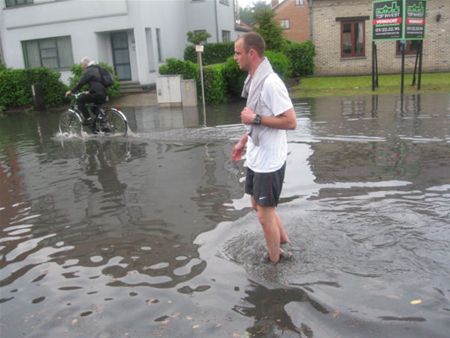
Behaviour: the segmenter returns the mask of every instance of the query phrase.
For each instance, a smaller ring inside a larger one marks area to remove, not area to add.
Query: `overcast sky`
[[[258,2],[263,0],[239,0],[238,0],[239,4],[239,6],[244,8],[250,6],[254,5],[253,4],[253,3]],[[267,4],[269,1],[270,0],[264,0]]]

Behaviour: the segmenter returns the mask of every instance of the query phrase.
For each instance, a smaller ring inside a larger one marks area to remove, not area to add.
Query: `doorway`
[[[116,74],[121,81],[128,81],[132,79],[131,72],[130,57],[129,53],[128,34],[127,32],[116,32],[111,34],[111,42],[113,59],[114,69]]]

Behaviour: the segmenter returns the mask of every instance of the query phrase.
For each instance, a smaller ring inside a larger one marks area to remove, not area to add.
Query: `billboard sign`
[[[405,21],[405,33],[404,38],[407,40],[422,39],[424,38],[425,28],[426,1],[426,0],[406,0]]]
[[[423,39],[425,30],[425,18],[426,0],[375,0],[373,3],[373,19],[372,23],[373,27],[373,40],[404,40]]]

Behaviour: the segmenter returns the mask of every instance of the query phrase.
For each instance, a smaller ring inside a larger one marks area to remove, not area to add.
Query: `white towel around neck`
[[[244,84],[241,96],[247,99],[247,106],[253,110],[256,114],[260,114],[258,104],[263,86],[266,78],[274,72],[270,63],[266,57],[265,57],[253,75],[254,76],[248,75],[244,83]],[[259,125],[253,125],[251,124],[246,126],[248,130],[248,133],[251,138],[253,143],[257,146],[259,146],[259,133],[261,126]]]

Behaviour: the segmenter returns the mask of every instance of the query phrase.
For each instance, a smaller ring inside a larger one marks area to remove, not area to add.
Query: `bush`
[[[5,65],[1,63],[0,64],[0,72],[1,72],[7,69]]]
[[[27,105],[31,105],[33,101],[31,85],[35,83],[40,83],[42,87],[46,106],[55,106],[61,104],[64,99],[64,92],[68,89],[60,80],[60,73],[46,68],[33,68],[31,69],[7,69],[0,72],[0,106],[7,108]]]
[[[216,104],[222,103],[226,101],[226,87],[223,75],[223,64],[218,64],[209,66],[203,68],[204,81],[205,103]],[[201,85],[199,77],[197,81],[197,86],[199,94],[201,95]]]
[[[197,75],[198,71],[198,67],[196,64],[189,61],[184,61],[174,58],[166,58],[166,64],[161,65],[159,69],[159,73],[163,75],[174,75],[172,74],[182,75],[182,79],[195,79]]]
[[[312,75],[314,72],[314,65],[315,47],[311,41],[307,41],[302,43],[290,42],[285,51],[285,52],[290,62],[292,71],[291,76],[296,77],[307,75]]]
[[[202,61],[204,65],[210,65],[215,64],[222,63],[226,62],[227,58],[234,54],[234,42],[225,42],[223,43],[216,43],[206,44],[204,47],[204,51],[202,54]],[[192,63],[197,63],[197,54],[195,51],[195,46],[191,45],[186,47],[184,53],[184,60],[194,62]]]
[[[224,65],[222,69],[225,86],[227,94],[233,97],[241,97],[244,82],[247,76],[247,72],[241,70],[236,62],[233,57],[229,57]]]
[[[100,61],[99,66],[106,69],[112,74],[113,74],[114,84],[111,86],[107,88],[107,93],[110,98],[119,96],[120,94],[120,82],[117,76],[114,72],[113,67],[106,63]],[[69,79],[70,83],[70,88],[72,88],[77,84],[80,79],[83,72],[83,67],[79,64],[74,64],[71,69],[73,76]],[[83,87],[82,86],[81,90],[88,90],[88,86],[87,85]]]
[[[286,55],[280,52],[267,51],[266,50],[265,55],[267,57],[271,64],[274,71],[283,79],[284,79],[290,76],[290,65],[289,60]]]

